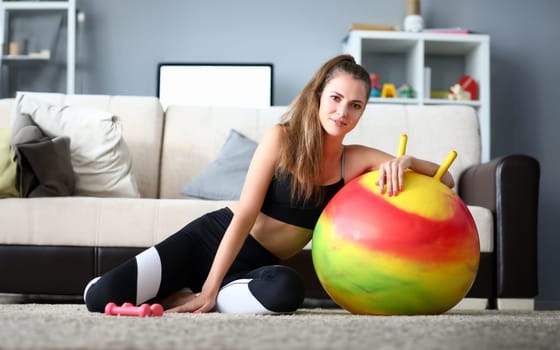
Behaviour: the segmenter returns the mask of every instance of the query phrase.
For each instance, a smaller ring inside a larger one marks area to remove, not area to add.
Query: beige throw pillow
[[[6,128],[0,128],[0,198],[13,197],[17,197],[19,196],[16,185],[16,163],[14,160],[14,151],[10,145],[10,129]]]
[[[21,94],[16,99],[14,126],[17,122],[18,115],[28,114],[47,136],[65,136],[70,138],[70,147],[72,166],[76,176],[76,182],[75,195],[110,197],[139,197],[139,192],[132,171],[132,161],[127,147],[122,137],[122,126],[117,117],[110,112],[70,105],[58,106],[47,103],[34,96]]]

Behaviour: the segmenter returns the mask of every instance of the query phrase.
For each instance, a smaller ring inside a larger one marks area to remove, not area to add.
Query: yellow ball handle
[[[400,137],[397,155],[395,156],[399,157],[405,155],[406,151],[407,142],[408,138],[407,134],[402,134]]]
[[[438,180],[440,180],[449,168],[457,156],[457,152],[453,150],[447,156],[444,161],[440,166],[433,177],[434,178]]]
[[[436,172],[433,177],[439,181],[447,171],[457,157],[457,152],[453,150],[447,156]],[[398,149],[396,157],[399,157],[405,155],[406,151],[407,144],[408,138],[407,134],[403,134],[400,136]]]

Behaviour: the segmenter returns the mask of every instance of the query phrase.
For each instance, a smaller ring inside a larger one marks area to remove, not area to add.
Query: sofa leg
[[[451,311],[464,310],[483,310],[488,308],[489,307],[489,303],[488,299],[480,298],[463,298],[460,302],[451,309]]]
[[[535,303],[534,299],[526,298],[528,299],[516,298],[497,298],[497,310],[526,310],[535,311]]]

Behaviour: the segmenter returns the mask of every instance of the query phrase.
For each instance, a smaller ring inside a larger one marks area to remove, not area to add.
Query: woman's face
[[[326,85],[321,95],[320,99],[319,116],[322,127],[328,135],[335,136],[344,136],[354,128],[359,120],[366,106],[368,97],[366,91],[366,86],[362,81],[355,79],[350,75],[343,72],[338,72]]]

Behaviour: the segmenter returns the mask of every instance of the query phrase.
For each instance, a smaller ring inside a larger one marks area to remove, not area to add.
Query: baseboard
[[[461,310],[483,310],[488,308],[488,299],[478,298],[463,298],[460,302],[451,309],[452,311]]]
[[[21,303],[24,298],[24,296],[16,294],[14,294],[0,293],[0,304],[8,304]]]
[[[497,298],[497,310],[535,310],[535,300],[529,298],[525,299],[519,298]]]

